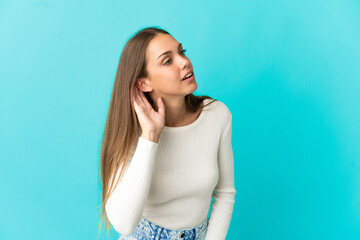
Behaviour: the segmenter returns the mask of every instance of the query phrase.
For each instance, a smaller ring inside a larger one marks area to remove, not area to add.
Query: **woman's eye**
[[[168,62],[172,60],[170,59],[168,60],[164,63],[164,65],[168,65],[170,63]]]
[[[171,59],[167,60],[164,64],[164,65],[168,65],[171,61]],[[184,54],[186,51],[186,49],[185,49],[181,51],[181,54]]]

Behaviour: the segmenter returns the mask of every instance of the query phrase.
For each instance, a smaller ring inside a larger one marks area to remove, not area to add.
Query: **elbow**
[[[118,208],[113,207],[109,202],[105,204],[105,208],[106,214],[109,221],[115,230],[119,233],[123,235],[129,235],[133,233],[139,222],[140,221],[133,220],[132,221],[131,216],[125,216],[119,208]]]
[[[217,189],[214,191],[213,198],[217,200],[219,200],[230,205],[234,205],[235,201],[235,199],[236,191],[234,187],[230,187],[232,188],[227,188]]]
[[[225,194],[225,197],[226,195],[229,203],[234,205],[235,203],[235,199],[236,191],[234,187],[233,189],[232,189]]]
[[[119,233],[122,235],[128,235],[132,234],[135,229],[136,228],[119,228],[118,226],[114,226],[113,224],[114,229]]]
[[[122,235],[131,235],[134,231],[137,225],[136,226],[132,225],[123,225],[115,223],[114,224],[112,223],[113,228],[119,233]]]

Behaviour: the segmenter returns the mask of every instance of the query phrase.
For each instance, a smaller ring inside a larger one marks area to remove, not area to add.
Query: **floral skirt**
[[[207,228],[210,220],[206,217],[201,223],[193,228],[188,229],[184,229],[174,230],[165,228],[155,224],[151,222],[144,218],[142,218],[140,222],[133,232],[129,235],[124,235],[120,234],[118,240],[177,240],[204,240],[207,232]]]

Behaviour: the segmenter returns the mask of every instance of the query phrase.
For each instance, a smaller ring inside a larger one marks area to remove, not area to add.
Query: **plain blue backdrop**
[[[101,195],[98,171],[101,141],[111,92],[120,55],[126,41],[139,29],[150,26],[162,27],[183,44],[193,65],[198,85],[195,95],[206,94],[225,103],[233,114],[233,147],[235,166],[235,186],[237,191],[233,215],[227,239],[258,240],[305,240],[360,239],[360,9],[360,2],[356,0],[320,1],[314,0],[290,1],[286,0],[220,1],[49,1],[2,0],[0,4],[0,148],[1,156],[0,179],[0,239],[8,240],[17,239],[35,240],[96,239]],[[99,239],[108,239],[103,233]]]

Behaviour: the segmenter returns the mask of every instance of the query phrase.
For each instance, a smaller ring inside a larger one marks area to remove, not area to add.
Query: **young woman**
[[[111,224],[119,234],[119,239],[195,239],[218,240],[225,239],[229,227],[235,201],[234,174],[234,165],[231,141],[232,119],[231,113],[225,104],[208,96],[196,96],[192,94],[197,88],[193,67],[181,44],[166,31],[160,28],[150,27],[138,31],[126,44],[122,52],[115,79],[104,132],[100,160],[100,170],[102,189],[101,219],[105,219],[105,229]],[[210,203],[212,210],[208,219]]]

